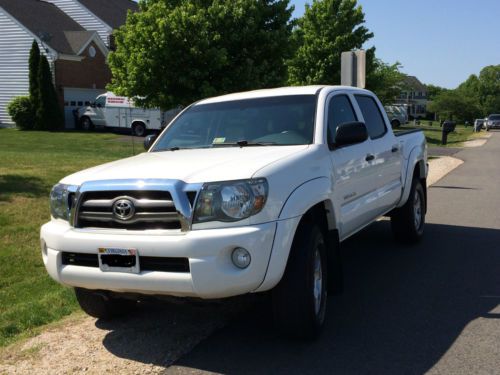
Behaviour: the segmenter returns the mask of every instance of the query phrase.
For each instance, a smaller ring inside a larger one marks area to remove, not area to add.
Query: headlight
[[[216,221],[229,222],[242,220],[256,214],[261,211],[266,202],[268,194],[268,185],[267,180],[263,178],[257,179],[208,183],[204,184],[199,194],[195,209],[193,222],[197,223],[211,221]]]
[[[74,198],[74,192],[76,191],[76,187],[71,185],[60,184],[56,184],[51,191],[50,196],[50,204],[51,214],[53,218],[69,221],[70,212],[73,204]]]

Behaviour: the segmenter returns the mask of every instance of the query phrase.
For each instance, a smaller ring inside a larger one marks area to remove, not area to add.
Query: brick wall
[[[64,94],[63,87],[81,88],[96,89],[104,89],[111,79],[111,73],[107,65],[105,56],[95,44],[91,43],[80,56],[84,58],[82,61],[56,60],[55,65],[55,78],[56,88],[61,106],[61,108],[64,104],[63,96]],[[92,58],[89,54],[90,45],[94,47],[96,51],[96,55]]]

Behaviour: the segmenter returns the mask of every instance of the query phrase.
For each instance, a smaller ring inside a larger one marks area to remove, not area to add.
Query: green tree
[[[35,100],[38,95],[38,74],[40,59],[40,52],[38,44],[34,39],[30,52],[29,59],[29,92],[31,100]]]
[[[481,107],[479,103],[475,98],[464,95],[458,90],[446,90],[437,95],[428,105],[428,109],[430,112],[439,114],[442,119],[448,118],[462,122],[468,121],[472,123],[475,118],[481,117]]]
[[[479,75],[477,85],[478,99],[481,105],[484,114],[487,115],[494,113],[500,113],[500,64],[495,66],[488,66],[482,69]]]
[[[36,129],[41,130],[57,130],[63,128],[63,118],[61,110],[59,106],[57,95],[52,80],[52,76],[49,64],[47,58],[43,55],[41,55],[38,73],[38,96],[39,106],[36,110]]]
[[[139,105],[167,109],[180,104],[188,104],[203,97],[237,91],[282,85],[286,79],[286,61],[292,54],[292,46],[289,42],[292,30],[291,15],[294,8],[289,6],[289,0],[220,0],[216,1],[202,0],[140,0],[140,12],[129,14],[125,25],[115,32],[116,50],[109,55],[109,62],[113,76],[109,89],[121,95],[136,97]]]
[[[430,84],[428,84],[426,85],[427,93],[427,99],[431,101],[435,98],[440,94],[446,91],[448,91],[448,89],[438,86]]]
[[[366,27],[362,26],[365,20],[361,6],[357,6],[357,0],[313,0],[312,5],[307,5],[303,17],[298,20],[298,26],[294,31],[293,39],[299,46],[295,55],[288,63],[289,83],[293,85],[316,84],[340,84],[341,52],[361,48],[363,44],[374,36]]]
[[[374,49],[367,51],[367,67],[366,88],[374,92],[385,106],[393,103],[400,94],[403,88],[405,75],[399,69],[403,66],[398,62],[392,64],[388,64],[377,58],[374,55],[375,50]]]

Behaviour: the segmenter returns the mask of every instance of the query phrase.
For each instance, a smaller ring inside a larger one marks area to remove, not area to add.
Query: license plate
[[[140,272],[138,251],[136,249],[116,248],[98,248],[98,260],[100,269],[105,272],[115,272],[136,273]]]

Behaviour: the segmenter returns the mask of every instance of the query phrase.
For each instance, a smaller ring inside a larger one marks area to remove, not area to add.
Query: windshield
[[[194,105],[187,110],[166,129],[152,151],[158,151],[187,148],[205,148],[230,146],[275,145],[296,145],[309,144],[313,142],[315,108],[316,108],[316,95],[295,95],[293,96],[286,96],[238,100],[216,103]]]
[[[495,120],[500,120],[500,115],[490,115],[489,118],[489,120],[493,120],[497,121]]]

